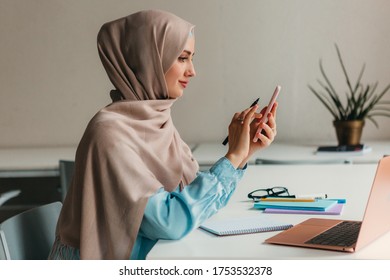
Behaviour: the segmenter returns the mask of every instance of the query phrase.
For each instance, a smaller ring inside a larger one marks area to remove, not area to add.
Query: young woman
[[[256,106],[235,114],[229,126],[229,148],[227,154],[216,162],[208,172],[198,172],[198,166],[188,146],[182,140],[172,121],[171,107],[189,85],[190,79],[196,75],[192,60],[195,52],[194,26],[173,14],[162,11],[149,10],[139,12],[103,25],[98,36],[98,49],[101,60],[109,77],[115,88],[111,93],[112,103],[98,112],[89,123],[77,149],[75,163],[75,173],[58,221],[55,241],[49,259],[145,259],[149,251],[159,239],[180,239],[198,226],[227,203],[243,174],[247,161],[254,152],[269,145],[275,137],[275,119],[276,105],[272,111],[267,124],[260,124],[255,120],[260,117]],[[254,134],[259,125],[263,127],[264,134],[258,135],[260,141],[252,142]]]

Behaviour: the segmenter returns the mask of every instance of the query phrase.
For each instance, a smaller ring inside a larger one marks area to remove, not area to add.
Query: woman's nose
[[[196,75],[196,73],[193,63],[191,62],[186,72],[186,75],[190,77],[195,77]]]

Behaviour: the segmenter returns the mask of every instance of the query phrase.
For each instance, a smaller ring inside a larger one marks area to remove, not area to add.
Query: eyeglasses
[[[294,196],[289,194],[288,189],[284,187],[278,186],[274,187],[265,189],[258,189],[253,191],[248,194],[248,198],[252,199],[256,201],[260,200],[261,198],[272,197],[285,197],[287,198],[292,197],[296,197]]]

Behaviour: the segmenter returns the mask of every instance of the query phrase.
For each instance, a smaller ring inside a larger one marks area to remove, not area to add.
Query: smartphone
[[[281,85],[277,85],[271,98],[265,112],[263,116],[260,120],[259,123],[265,123],[268,121],[268,117],[267,117],[271,110],[278,96],[281,89]],[[257,142],[258,138],[259,137],[255,136],[253,140],[253,142]],[[262,128],[259,128],[256,133],[255,135],[257,135],[258,132],[259,134],[262,130]]]

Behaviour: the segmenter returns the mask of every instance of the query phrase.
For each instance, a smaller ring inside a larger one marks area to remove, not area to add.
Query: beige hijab
[[[168,191],[172,191],[180,185],[186,185],[194,179],[199,166],[192,157],[190,149],[182,140],[171,119],[171,107],[174,101],[168,97],[164,75],[181,53],[188,37],[193,28],[191,24],[172,14],[160,11],[142,11],[126,17],[104,24],[98,34],[98,51],[105,69],[116,90],[112,92],[113,103],[97,113],[88,125],[76,152],[75,174],[63,206],[57,227],[57,234],[61,242],[80,249],[80,259],[129,259],[140,225],[148,198],[162,186]]]

